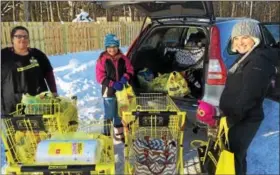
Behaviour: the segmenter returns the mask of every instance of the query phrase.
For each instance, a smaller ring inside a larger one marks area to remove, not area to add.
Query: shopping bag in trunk
[[[128,84],[127,83],[121,91],[117,91],[116,94],[118,110],[118,114],[121,118],[124,111],[127,111],[133,107],[135,103],[133,103],[133,100],[135,100],[135,94],[131,85]]]
[[[172,72],[169,77],[167,82],[166,87],[168,94],[172,97],[184,97],[184,96],[189,94],[190,92],[188,85],[186,81],[182,75],[178,72]]]
[[[223,117],[220,121],[218,136],[216,142],[211,139],[209,139],[203,158],[202,164],[204,169],[204,173],[207,173],[211,175],[218,174],[235,174],[235,170],[234,155],[229,149],[228,134],[228,128],[225,117]]]
[[[160,76],[156,78],[152,81],[150,86],[152,91],[163,92],[167,92],[169,96],[174,97],[184,97],[184,96],[189,94],[190,92],[187,82],[182,75],[178,72],[175,72],[174,70],[174,72],[167,74],[160,75]]]

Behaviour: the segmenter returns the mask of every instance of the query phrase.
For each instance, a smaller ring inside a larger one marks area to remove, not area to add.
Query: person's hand
[[[127,78],[123,76],[122,76],[120,80],[120,83],[125,84],[128,82]]]
[[[115,82],[113,85],[113,88],[118,91],[121,91],[123,88],[123,84],[119,82]]]

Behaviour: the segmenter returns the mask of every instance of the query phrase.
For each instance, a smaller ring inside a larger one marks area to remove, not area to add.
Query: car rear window
[[[166,28],[168,27],[164,28],[157,28],[152,31],[149,37],[148,36],[142,45],[141,48],[143,47],[147,48],[146,47],[154,49],[156,48],[159,42],[168,43],[173,43],[175,44],[180,42],[180,38],[184,29],[185,28],[179,27]]]
[[[154,29],[151,33],[145,40],[141,46],[140,49],[143,48],[148,48],[153,49],[157,48],[157,47],[159,43],[163,43],[166,46],[177,47],[181,45],[183,46],[187,41],[190,35],[198,32],[198,29],[195,27],[166,27],[164,28],[158,28]],[[183,40],[184,43],[182,43],[182,37],[184,37]],[[187,30],[187,34],[185,33]]]

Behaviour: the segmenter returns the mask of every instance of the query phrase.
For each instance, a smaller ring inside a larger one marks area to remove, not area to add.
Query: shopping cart
[[[17,104],[16,109],[17,110],[10,115],[21,115],[25,114],[32,115],[43,115],[44,123],[47,130],[51,133],[58,131],[61,132],[72,132],[77,130],[78,124],[77,102],[77,98],[78,97],[74,96],[70,98],[63,97],[55,98],[47,102],[41,103],[33,103],[27,104],[21,103]]]
[[[58,128],[57,123],[47,119],[42,115],[7,115],[2,117],[1,124],[2,128],[1,133],[2,138],[6,151],[7,161],[7,165],[5,169],[6,174],[115,174],[115,168],[113,140],[108,136],[102,135],[104,124],[93,124],[83,129],[83,130],[71,133],[60,132],[58,131],[54,133],[50,128]],[[95,162],[91,162],[91,159],[87,162],[74,159],[73,160],[63,159],[63,161],[57,162],[45,160],[39,160],[47,154],[57,158],[58,155],[65,156],[82,154],[86,154],[86,147],[84,143],[89,140],[93,140],[99,143],[98,151],[99,155],[99,160],[95,160]],[[44,148],[42,152],[38,153],[39,145],[45,142],[50,143],[49,147]],[[108,124],[107,128],[111,128],[110,131],[112,134],[112,126]],[[73,152],[78,149],[78,152]],[[46,154],[43,156],[40,154]]]
[[[177,148],[175,164],[176,164],[176,172],[179,174],[183,174],[183,137],[185,122],[186,113],[179,110],[169,96],[159,93],[149,93],[145,94],[141,94],[133,100],[131,105],[135,107],[134,110],[123,112],[122,119],[123,123],[125,127],[125,148],[124,152],[125,156],[125,163],[124,174],[131,174],[135,173],[135,165],[137,161],[136,155],[133,149],[133,145],[137,139],[146,139],[147,137],[155,139],[174,140],[178,143],[176,143]]]

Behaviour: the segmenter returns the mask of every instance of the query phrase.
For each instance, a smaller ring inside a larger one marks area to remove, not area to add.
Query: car
[[[256,20],[248,18],[235,18],[215,17],[213,5],[210,1],[133,1],[128,1],[124,2],[103,2],[103,7],[107,8],[127,4],[132,5],[149,16],[151,22],[147,25],[145,19],[141,32],[129,48],[127,54],[131,61],[135,69],[135,73],[146,67],[156,72],[165,73],[172,71],[172,67],[168,67],[170,62],[166,63],[163,57],[166,47],[170,47],[170,45],[183,44],[190,35],[199,31],[204,33],[206,38],[205,45],[205,52],[203,56],[203,66],[195,70],[202,85],[202,90],[199,94],[178,98],[173,98],[174,102],[183,110],[187,111],[188,118],[191,122],[195,123],[195,115],[198,104],[198,100],[203,100],[215,106],[219,106],[219,101],[226,82],[228,68],[234,63],[239,55],[232,53],[228,47],[229,45],[232,28],[236,23],[244,19],[258,22],[264,39],[264,44],[279,47],[279,23],[261,23]],[[141,92],[141,88],[136,75],[133,82],[134,89]]]

